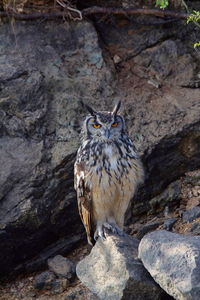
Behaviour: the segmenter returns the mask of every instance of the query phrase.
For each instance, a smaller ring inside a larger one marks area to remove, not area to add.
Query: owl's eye
[[[92,125],[94,126],[93,127],[96,129],[101,128],[103,126],[97,123]]]
[[[113,122],[111,126],[114,127],[116,127],[120,124],[118,122],[114,122],[114,124]]]

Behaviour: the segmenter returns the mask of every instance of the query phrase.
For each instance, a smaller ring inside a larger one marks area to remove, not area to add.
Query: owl
[[[82,142],[80,148],[78,149],[77,156],[74,168],[75,188],[77,192],[78,206],[79,212],[87,234],[88,243],[94,245],[97,238],[106,239],[106,233],[109,231],[123,236],[124,217],[130,201],[135,193],[137,187],[143,180],[144,173],[142,164],[136,152],[135,146],[129,137],[126,131],[124,118],[118,112],[120,108],[121,102],[118,102],[112,111],[96,111],[88,105],[84,104],[89,113],[84,122],[82,130]]]

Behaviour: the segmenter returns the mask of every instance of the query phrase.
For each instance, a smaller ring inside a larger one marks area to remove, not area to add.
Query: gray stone
[[[163,225],[163,229],[170,231],[172,230],[173,226],[177,221],[179,219],[175,218],[170,218],[165,220]]]
[[[137,250],[139,241],[126,235],[126,236],[121,237],[113,235],[108,235],[105,241],[98,239],[90,254],[77,264],[77,268],[76,269],[77,275],[83,284],[87,287],[102,300],[117,300],[121,299],[134,300],[142,300],[146,299],[151,300],[161,299],[163,292],[157,284],[152,279],[141,263],[137,258]]]
[[[74,263],[70,260],[60,255],[58,255],[53,258],[48,259],[48,265],[49,269],[53,272],[59,277],[63,277],[67,279],[71,280],[74,278],[75,274],[75,267]]]
[[[140,239],[146,234],[149,232],[154,230],[159,227],[162,223],[162,221],[159,221],[158,219],[158,221],[147,224],[146,224],[140,229],[139,230],[137,234],[137,238]]]
[[[40,290],[44,289],[48,289],[52,287],[52,282],[55,281],[56,277],[52,272],[46,271],[44,272],[43,272],[37,275],[36,276],[33,283],[34,288]]]
[[[103,59],[102,51],[98,42],[98,37],[93,25],[86,21],[82,22],[68,24],[49,22],[44,23],[36,22],[15,22],[15,35],[8,23],[1,24],[0,33],[0,52],[0,163],[0,229],[4,231],[0,235],[0,260],[1,276],[5,276],[26,271],[34,271],[44,266],[48,258],[53,255],[67,253],[85,238],[76,203],[76,196],[73,186],[73,164],[79,142],[80,126],[84,113],[80,103],[80,99],[91,99],[96,101],[102,97],[107,98],[112,92],[111,84],[112,74]]]
[[[200,217],[200,208],[199,206],[195,206],[197,207],[193,207],[192,209],[187,210],[184,212],[183,213],[182,217],[183,221],[190,223],[191,222],[197,218]]]
[[[69,281],[66,279],[57,279],[54,273],[47,271],[37,274],[33,282],[33,285],[36,290],[48,290],[52,292],[50,293],[56,294],[61,293],[66,289],[69,284]]]
[[[198,222],[193,224],[192,225],[191,232],[197,235],[200,235],[200,223]]]
[[[188,236],[177,234],[162,230],[158,231],[152,232],[143,237],[139,245],[139,257],[148,271],[155,280],[166,292],[177,300],[200,300],[200,286],[199,282],[200,274],[200,237]]]
[[[178,179],[177,181],[171,183],[162,193],[155,197],[150,200],[149,202],[151,209],[152,212],[154,212],[157,210],[163,210],[167,205],[168,207],[173,205],[179,201],[181,196],[180,197],[181,191],[181,183]]]

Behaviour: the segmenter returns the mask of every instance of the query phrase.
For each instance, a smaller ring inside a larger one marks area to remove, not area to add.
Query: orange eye
[[[93,127],[96,129],[101,128],[102,125],[98,124],[93,124]]]
[[[111,126],[114,127],[116,127],[120,124],[116,122],[114,122],[114,124],[113,122]]]

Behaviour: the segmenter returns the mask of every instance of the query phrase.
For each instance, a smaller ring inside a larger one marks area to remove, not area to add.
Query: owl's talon
[[[103,226],[104,224],[104,228],[105,227],[110,230],[111,230],[112,233],[117,234],[120,236],[124,236],[125,233],[123,231],[117,224],[112,222],[110,225],[110,223],[106,223],[106,226],[104,222]]]
[[[117,234],[117,231],[115,227],[115,226],[112,225],[106,222],[102,224],[104,225],[103,226],[107,229],[111,231],[111,232],[115,234],[116,232]]]
[[[103,241],[106,240],[105,232],[104,231],[102,225],[101,226],[97,226],[97,228],[94,234],[94,239],[96,242],[99,236]]]
[[[124,236],[125,234],[121,228],[117,225],[114,225],[116,232],[119,236]]]

